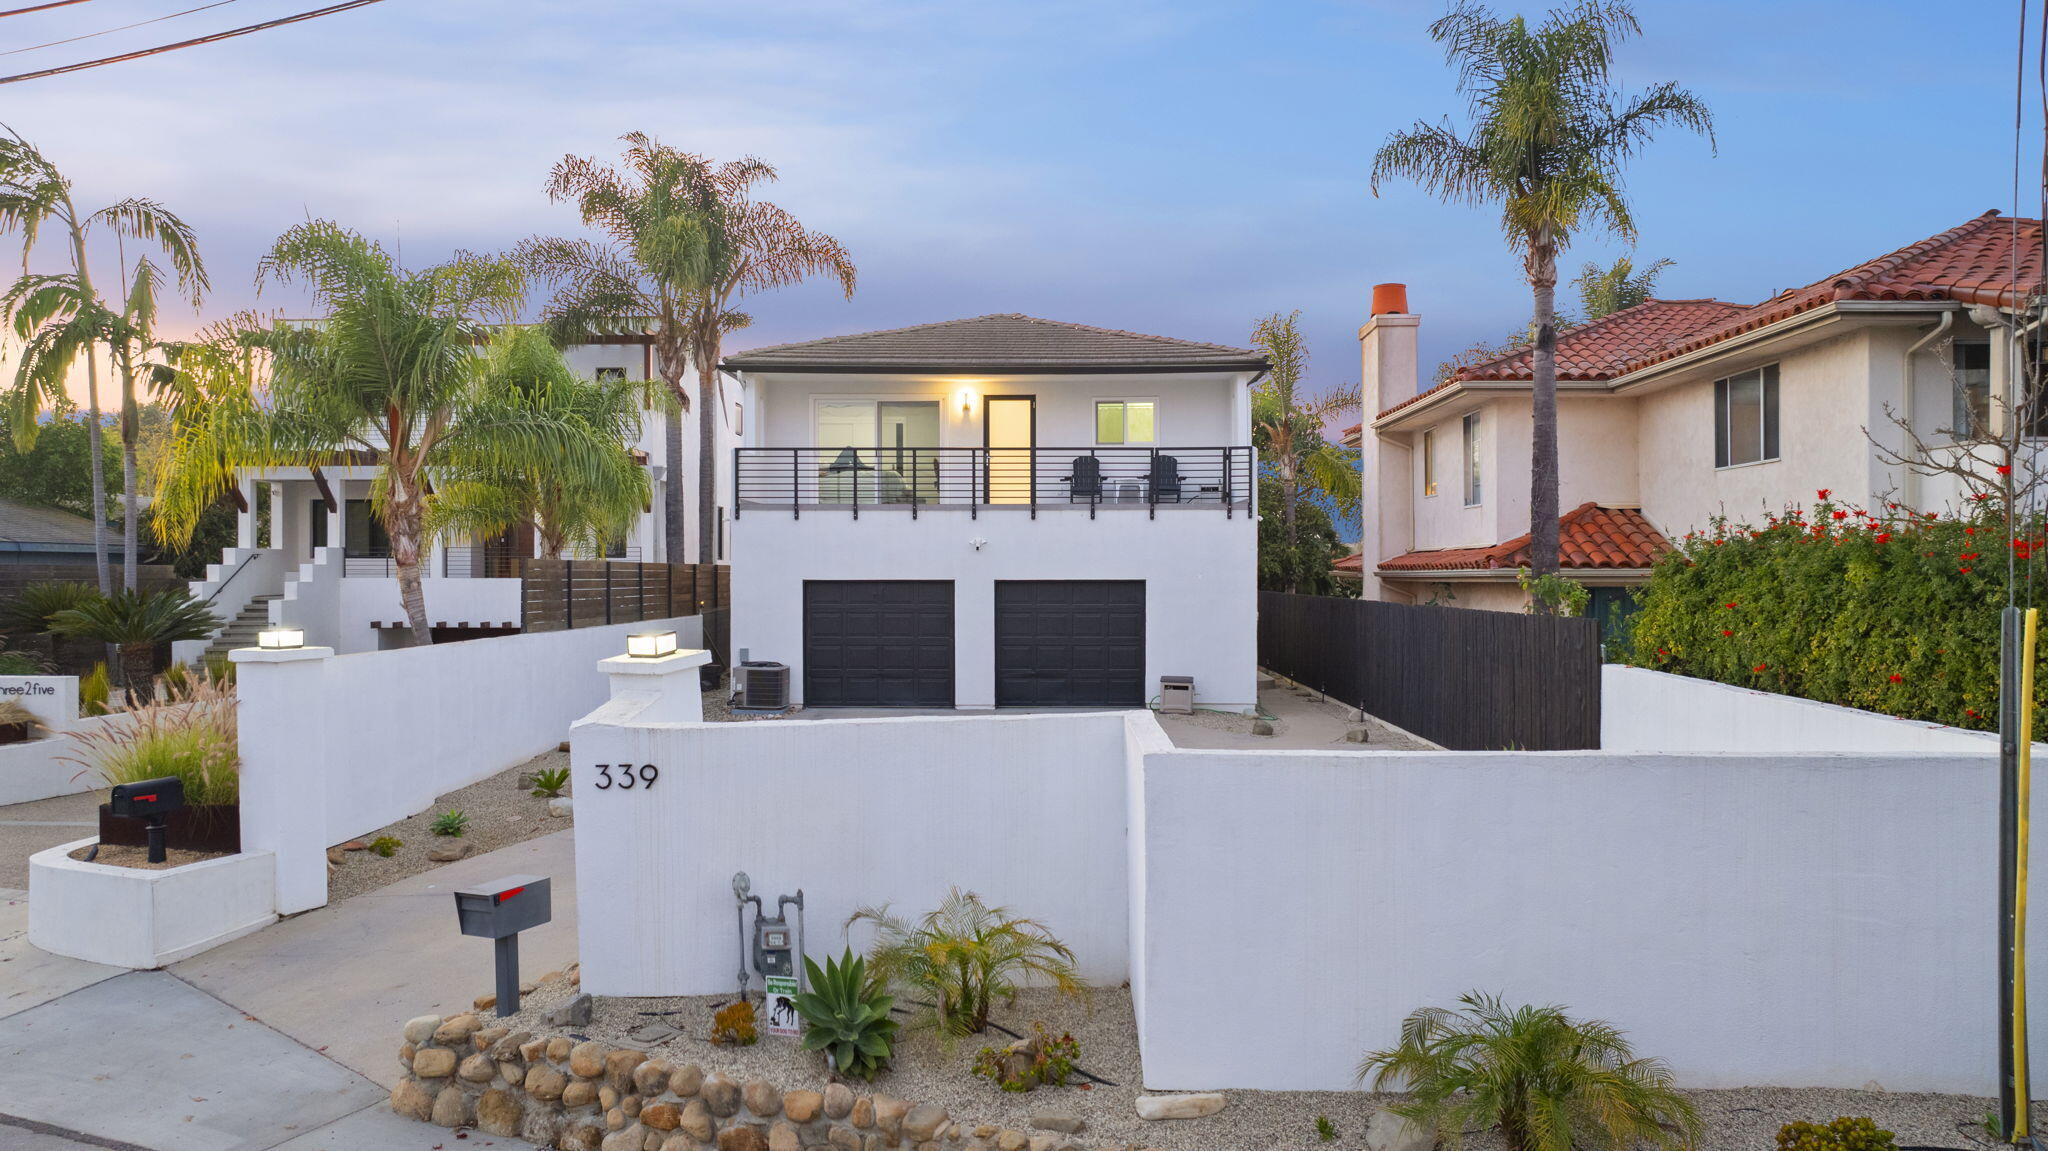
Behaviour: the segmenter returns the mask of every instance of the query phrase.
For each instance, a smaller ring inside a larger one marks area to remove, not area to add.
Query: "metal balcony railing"
[[[949,448],[740,448],[735,451],[736,517],[751,510],[787,511],[799,518],[805,509],[848,510],[856,519],[864,509],[902,510],[914,517],[934,509],[964,509],[976,516],[984,509],[1050,510],[1087,508],[1091,518],[1101,511],[1144,511],[1155,517],[1161,508],[1208,508],[1232,516],[1252,509],[1254,461],[1250,446],[1219,447]]]
[[[520,578],[529,557],[515,555],[510,548],[492,545],[461,545],[444,548],[437,556],[423,557],[422,574],[430,578]],[[396,563],[388,554],[376,555],[344,555],[342,575],[346,578],[391,578],[397,576]],[[623,549],[619,554],[600,558],[627,562],[640,562],[641,550],[637,545]],[[575,557],[581,560],[597,561],[591,557]]]

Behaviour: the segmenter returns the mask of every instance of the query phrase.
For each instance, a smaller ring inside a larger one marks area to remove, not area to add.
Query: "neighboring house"
[[[1966,495],[1955,477],[1921,475],[1882,459],[1871,438],[1903,453],[1909,442],[1890,414],[1902,414],[1925,444],[1948,445],[1950,429],[1997,417],[1990,396],[2016,396],[1999,331],[2042,279],[2041,224],[1988,213],[1951,230],[1751,306],[1715,300],[1654,300],[1565,332],[1558,342],[1561,545],[1563,571],[1594,588],[1596,611],[1617,603],[1675,539],[1720,517],[1757,521],[1791,503],[1812,504],[1822,488],[1847,505],[1882,511],[1888,502],[1926,511],[1953,507]],[[1417,315],[1388,309],[1361,328],[1364,407],[1376,415],[1345,438],[1362,451],[1367,488],[1362,555],[1340,562],[1368,598],[1514,610],[1525,604],[1516,569],[1527,564],[1530,480],[1530,357],[1527,349],[1459,370],[1435,386],[1418,388]]]
[[[208,649],[246,640],[253,629],[277,623],[305,629],[307,643],[331,646],[341,653],[405,646],[412,642],[387,538],[372,509],[371,490],[381,466],[368,456],[315,469],[301,467],[258,470],[244,475],[237,484],[237,541],[191,590],[230,623],[211,640],[178,645],[177,658],[192,659]],[[518,561],[536,556],[535,532],[529,527],[485,540],[436,540],[421,564],[428,619],[441,637],[499,634],[520,627],[522,586]],[[666,563],[661,511],[669,477],[664,448],[666,413],[659,407],[647,411],[633,452],[649,470],[653,494],[649,507],[607,557],[572,556]],[[647,337],[619,336],[565,350],[570,367],[579,372],[643,380],[651,375],[651,345]],[[682,480],[688,492],[686,526],[688,560],[695,561],[696,403],[685,422]],[[719,513],[723,517],[729,502],[729,449],[738,442],[738,413],[728,394],[719,405]],[[721,562],[726,533],[722,524],[717,534]]]
[[[1269,365],[1255,351],[1004,314],[759,349],[729,356],[722,367],[740,378],[746,439],[736,454],[732,642],[740,658],[789,664],[793,698],[810,706],[1143,706],[1159,694],[1161,676],[1190,675],[1201,706],[1244,711],[1256,703],[1255,501],[1248,387]]]
[[[67,511],[0,498],[0,565],[38,564],[93,565],[95,561],[92,520]],[[107,533],[110,558],[118,564],[122,553],[121,529],[117,523],[109,523]]]

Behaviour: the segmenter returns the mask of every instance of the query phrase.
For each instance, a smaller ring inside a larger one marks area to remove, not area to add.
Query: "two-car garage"
[[[803,698],[807,706],[915,707],[949,708],[955,705],[956,605],[953,581],[808,581],[804,582]],[[1141,580],[1107,581],[995,581],[993,606],[995,701],[998,706],[1139,707],[1145,705],[1145,583]]]

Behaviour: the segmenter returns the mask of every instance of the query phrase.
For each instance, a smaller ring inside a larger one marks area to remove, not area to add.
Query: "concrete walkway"
[[[0,807],[0,888],[25,889],[28,884],[28,858],[36,852],[65,843],[95,835],[98,827],[98,805],[102,802],[103,791],[93,791]]]
[[[1435,746],[1369,716],[1361,722],[1356,711],[1305,690],[1263,681],[1259,693],[1260,706],[1273,728],[1273,735],[1254,735],[1252,718],[1201,712],[1190,715],[1160,713],[1159,721],[1175,745],[1180,748],[1257,751],[1284,750],[1355,751],[1427,750]],[[1348,733],[1363,725],[1370,735],[1365,743],[1348,742]]]

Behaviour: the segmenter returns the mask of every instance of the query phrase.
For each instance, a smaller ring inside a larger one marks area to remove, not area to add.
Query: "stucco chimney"
[[[1371,314],[1359,333],[1362,349],[1362,400],[1367,423],[1375,414],[1416,394],[1418,382],[1418,337],[1419,317],[1407,311],[1406,285],[1400,283],[1374,285],[1371,296]]]
[[[1377,414],[1418,393],[1418,316],[1409,312],[1404,284],[1379,284],[1372,288],[1370,315],[1359,331],[1362,360],[1361,380],[1362,422],[1359,444],[1366,494],[1361,506],[1362,598],[1379,599],[1382,593],[1376,563],[1408,549],[1412,541],[1412,509],[1406,503],[1411,485],[1409,452],[1403,444],[1384,445],[1370,427]]]

